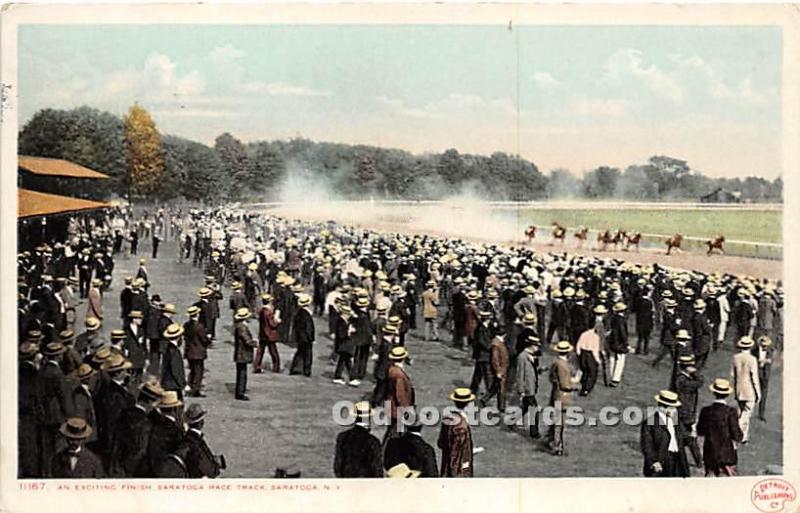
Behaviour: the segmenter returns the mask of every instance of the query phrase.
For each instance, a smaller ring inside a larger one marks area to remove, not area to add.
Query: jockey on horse
[[[706,255],[710,256],[715,249],[719,250],[720,252],[724,254],[724,249],[725,235],[718,235],[715,239],[707,241],[708,250]]]
[[[666,255],[670,255],[673,248],[680,249],[683,237],[683,234],[676,234],[671,237],[665,241],[667,246],[667,250]]]

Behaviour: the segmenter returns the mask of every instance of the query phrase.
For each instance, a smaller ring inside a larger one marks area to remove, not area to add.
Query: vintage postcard
[[[567,5],[437,4],[110,5],[6,5],[2,10],[2,255],[2,409],[0,511],[86,511],[373,511],[398,508],[426,511],[717,511],[774,513],[800,511],[797,396],[798,278],[783,262],[796,262],[800,157],[800,11],[796,5]]]

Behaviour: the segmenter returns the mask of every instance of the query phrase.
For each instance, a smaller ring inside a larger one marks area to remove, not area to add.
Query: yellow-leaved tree
[[[154,193],[159,188],[164,168],[164,158],[161,145],[161,139],[154,122],[148,112],[137,104],[133,104],[124,119],[125,127],[125,137],[127,149],[127,167],[130,187],[134,193],[146,196]]]

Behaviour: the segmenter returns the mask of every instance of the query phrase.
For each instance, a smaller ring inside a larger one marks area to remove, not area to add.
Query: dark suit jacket
[[[114,444],[114,438],[117,434],[117,428],[121,415],[124,410],[133,406],[135,400],[132,394],[123,386],[111,380],[105,382],[99,392],[100,396],[99,399],[102,404],[102,415],[98,417],[99,441],[104,450],[110,452]]]
[[[126,409],[121,413],[117,426],[117,434],[114,439],[111,460],[111,474],[115,477],[153,477],[147,457],[150,436],[157,412],[153,411],[149,414],[137,406],[133,406]]]
[[[148,462],[155,476],[157,477],[162,475],[162,468],[170,457],[170,455],[175,454],[179,448],[184,436],[183,426],[176,421],[170,419],[163,415],[155,416],[155,420],[151,429],[148,445],[147,454]]]
[[[735,465],[737,461],[737,454],[732,442],[742,442],[743,434],[738,423],[738,415],[736,409],[721,403],[714,403],[701,409],[697,427],[697,435],[704,437],[703,456],[706,467],[715,467],[725,465]]]
[[[611,320],[611,333],[609,334],[608,343],[609,348],[615,353],[620,354],[627,353],[629,348],[628,343],[628,332],[626,320],[624,315],[615,314]]]
[[[660,421],[660,416],[656,413],[653,418],[645,419],[641,426],[640,435],[640,446],[644,459],[643,472],[646,477],[688,477],[688,463],[685,452],[680,447],[685,434],[680,423],[675,421],[674,428],[679,450],[677,454],[678,462],[676,475],[667,475],[666,473],[656,474],[651,467],[656,462],[660,462],[663,468],[668,457],[670,438],[668,428]]]
[[[708,353],[711,349],[712,333],[710,324],[705,314],[699,314],[697,313],[692,317],[691,330],[693,341],[693,350],[696,355],[700,355]]]
[[[381,442],[365,428],[357,425],[337,435],[334,465],[334,472],[336,477],[351,477],[355,478],[362,477],[383,477],[382,454]]]
[[[234,329],[234,363],[252,363],[254,358],[253,350],[257,343],[253,338],[248,326],[243,322],[236,322]]]
[[[220,466],[206,442],[203,434],[199,433],[195,430],[189,429],[186,433],[177,453],[185,463],[186,471],[189,478],[204,478],[202,477],[217,478],[220,474]]]
[[[315,332],[312,315],[304,309],[300,309],[295,316],[292,333],[293,333],[295,341],[298,347],[306,347],[312,344],[315,340]]]
[[[145,345],[145,336],[144,327],[140,325],[136,334],[133,333],[130,325],[127,325],[125,329],[126,337],[124,343],[124,348],[127,352],[127,357],[131,362],[134,369],[143,369],[147,355],[147,349]]]
[[[66,449],[62,450],[54,456],[52,463],[52,478],[59,478],[77,479],[86,478],[101,478],[106,477],[100,460],[94,453],[85,447],[82,447],[80,451],[76,465],[74,469],[70,469],[70,454]]]
[[[207,357],[207,347],[211,344],[207,336],[205,328],[199,321],[189,320],[184,325],[184,354],[187,360],[205,360]]]
[[[180,350],[174,343],[170,342],[165,344],[165,348],[162,359],[161,372],[161,385],[164,390],[182,391],[186,385],[186,381],[185,370]]]
[[[387,443],[384,458],[384,468],[388,470],[394,466],[399,464],[404,463],[412,470],[417,470],[421,472],[420,477],[439,477],[436,456],[434,449],[419,435],[410,432],[406,432],[400,437],[391,438]]]
[[[703,378],[696,374],[694,377],[689,377],[682,373],[678,373],[675,382],[675,392],[678,394],[681,405],[678,410],[679,415],[679,419],[683,422],[690,424],[694,422],[697,412],[698,389],[703,385]]]
[[[58,364],[46,361],[38,373],[39,383],[40,401],[43,407],[43,415],[41,421],[43,425],[60,425],[68,417],[72,415],[74,410],[72,402],[71,386]]]

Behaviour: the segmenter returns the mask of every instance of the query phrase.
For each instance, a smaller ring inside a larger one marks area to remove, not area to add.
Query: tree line
[[[630,165],[624,169],[602,166],[578,176],[567,169],[555,169],[545,174],[531,161],[501,152],[485,155],[463,154],[452,148],[443,152],[417,155],[400,149],[312,141],[304,138],[244,143],[229,133],[218,136],[213,147],[177,136],[159,133],[149,113],[135,104],[123,118],[88,106],[70,110],[44,109],[34,114],[19,133],[19,154],[63,158],[108,174],[112,178],[92,188],[93,196],[106,197],[112,194],[166,200],[178,198],[209,203],[228,201],[267,201],[280,199],[283,181],[294,175],[300,175],[342,198],[437,199],[461,192],[472,192],[488,199],[521,201],[567,198],[614,199],[658,201],[694,201],[718,188],[738,193],[744,202],[782,202],[782,179],[769,180],[754,176],[743,178],[711,178],[691,169],[686,161],[666,156],[653,156],[646,163]]]

